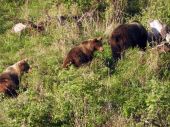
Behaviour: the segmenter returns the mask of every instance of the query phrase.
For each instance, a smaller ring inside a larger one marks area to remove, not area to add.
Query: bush
[[[99,126],[143,126],[144,123],[150,126],[156,125],[163,126],[168,126],[170,119],[170,95],[168,91],[170,91],[169,83],[170,75],[170,57],[169,53],[159,54],[149,48],[144,54],[141,54],[138,48],[130,49],[127,50],[123,59],[118,61],[116,65],[112,66],[114,63],[111,53],[111,49],[108,43],[108,39],[103,34],[106,28],[109,23],[107,18],[112,14],[112,1],[109,0],[100,2],[94,1],[60,1],[68,6],[76,7],[74,9],[81,13],[98,7],[98,11],[102,10],[102,15],[106,15],[104,19],[101,15],[101,20],[88,20],[88,18],[82,21],[82,30],[80,34],[75,22],[71,20],[62,25],[57,22],[56,18],[52,18],[44,33],[39,33],[35,31],[26,31],[21,34],[15,34],[11,32],[12,25],[16,20],[7,20],[4,15],[0,17],[0,21],[6,22],[6,25],[1,25],[2,31],[0,34],[0,58],[0,72],[10,65],[23,58],[28,58],[33,71],[22,77],[18,97],[13,99],[0,95],[0,125],[5,127],[32,126],[40,127],[45,126],[88,126],[92,127]],[[90,38],[97,37],[101,35],[104,39],[104,52],[95,52],[93,61],[79,68],[71,66],[67,69],[62,69],[62,63],[64,58],[67,53],[75,44],[79,44],[80,42]],[[160,1],[148,1],[146,8],[143,8],[145,2],[136,0],[131,3],[129,1],[130,6],[124,10],[128,11],[129,20],[139,19],[146,25],[148,17],[156,18],[157,15],[160,18],[164,17],[162,20],[168,23],[168,18],[169,12],[168,7],[163,9],[163,5],[168,5],[167,0],[161,3]],[[56,5],[59,0],[53,1],[49,0],[42,2],[38,2],[34,0],[29,3],[28,2],[29,18],[33,17],[33,21],[43,19],[46,15],[43,9],[48,9],[50,15],[55,16],[60,13]],[[8,15],[13,15],[19,18],[28,13],[24,11],[15,11],[19,5],[19,10],[24,10],[25,4],[20,3],[14,4],[9,1],[3,1],[4,6],[0,5],[1,10],[7,10]],[[149,12],[160,3],[159,9],[164,13]],[[68,12],[70,12],[67,7],[62,7]],[[133,5],[137,3],[137,8]]]

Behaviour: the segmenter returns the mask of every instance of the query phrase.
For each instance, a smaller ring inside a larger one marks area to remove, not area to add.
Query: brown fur
[[[147,32],[145,28],[139,23],[137,22],[133,22],[135,23],[125,24],[119,25],[112,33],[111,37],[110,38],[110,42],[109,42],[111,46],[113,58],[116,60],[120,58],[121,57],[121,53],[125,50],[130,47],[133,47],[138,46],[140,49],[145,50],[147,43]]]
[[[9,67],[1,74],[0,75],[0,92],[2,92],[6,95],[10,96],[11,97],[15,97],[19,94],[15,91],[18,89],[19,89],[19,85],[20,79],[24,72],[28,72],[30,68],[30,67],[26,60],[22,60]]]
[[[98,50],[99,51],[103,51],[102,42],[102,38],[97,38],[95,39],[94,39],[82,42],[81,44],[71,49],[68,54],[63,63],[63,68],[69,67],[68,66],[69,64],[73,64],[74,65],[77,67],[81,66],[81,65],[90,61],[93,59],[93,55],[94,51]]]

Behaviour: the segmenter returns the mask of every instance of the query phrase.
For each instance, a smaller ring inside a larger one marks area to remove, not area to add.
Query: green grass
[[[3,5],[0,5],[0,13],[4,13],[0,20],[1,25],[0,28],[0,72],[2,72],[5,68],[22,59],[27,58],[29,59],[29,63],[32,67],[32,71],[22,77],[18,97],[14,99],[8,98],[1,94],[0,97],[0,126],[5,127],[18,127],[22,126],[35,127],[54,127],[61,126],[65,127],[72,126],[92,127],[101,126],[130,126],[143,126],[145,120],[155,120],[161,125],[170,124],[170,93],[170,66],[170,57],[169,53],[163,54],[159,54],[156,52],[149,49],[142,55],[137,48],[127,50],[124,59],[119,61],[113,70],[110,70],[107,66],[112,60],[110,47],[108,44],[108,37],[105,37],[104,33],[107,27],[104,19],[99,22],[83,20],[83,24],[84,28],[81,34],[73,21],[67,22],[65,26],[60,26],[56,20],[52,19],[51,24],[46,27],[46,31],[43,33],[39,33],[33,30],[31,31],[25,31],[21,34],[15,34],[11,32],[12,27],[16,21],[15,19],[8,20],[8,17],[27,18],[37,21],[46,20],[45,9],[49,9],[49,13],[56,16],[59,12],[55,6],[55,3],[50,0],[44,1],[37,1],[33,0],[28,5],[21,1],[15,2],[3,1]],[[68,69],[62,69],[62,62],[67,53],[75,44],[79,44],[81,41],[96,37],[103,36],[104,49],[105,49],[103,53],[96,52],[95,57],[92,62],[79,68],[72,66]],[[135,117],[141,117],[141,122],[135,122]],[[153,126],[150,122],[148,126]],[[27,5],[27,11],[24,11]]]

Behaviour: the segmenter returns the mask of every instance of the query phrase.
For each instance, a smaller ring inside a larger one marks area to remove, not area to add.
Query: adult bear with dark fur
[[[81,65],[90,61],[93,59],[93,55],[94,51],[99,50],[97,51],[102,51],[104,50],[102,44],[102,39],[100,36],[99,38],[91,39],[83,42],[79,45],[71,49],[65,59],[63,63],[63,68],[67,68],[70,64],[72,64],[77,67],[81,66]]]
[[[121,54],[127,49],[130,47],[138,47],[144,51],[147,45],[147,32],[145,28],[138,22],[137,21],[129,24],[122,24],[118,26],[118,27],[114,29],[111,35],[109,42],[111,46],[112,51],[112,55],[115,60],[119,60],[117,59],[121,58]]]
[[[30,67],[28,63],[27,64],[27,60],[22,60],[9,67],[1,74],[0,75],[0,92],[2,92],[6,95],[12,97],[17,97],[18,93],[15,91],[18,90],[19,88],[20,79],[24,72],[28,73],[27,72],[29,71]]]

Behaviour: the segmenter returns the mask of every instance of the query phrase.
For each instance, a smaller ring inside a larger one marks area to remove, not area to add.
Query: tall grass
[[[0,19],[6,23],[1,26],[0,43],[0,72],[10,65],[23,58],[28,58],[29,62],[32,67],[32,71],[22,77],[18,97],[14,99],[8,98],[1,94],[0,97],[0,125],[6,127],[25,127],[33,126],[40,127],[45,126],[49,127],[64,126],[88,127],[95,126],[114,126],[118,127],[127,126],[142,126],[147,123],[149,127],[155,124],[163,126],[168,126],[170,120],[169,111],[170,104],[169,85],[170,77],[169,72],[170,54],[160,54],[149,49],[142,56],[137,48],[127,50],[124,59],[119,61],[113,71],[107,66],[112,59],[110,46],[108,44],[108,38],[104,34],[109,26],[108,19],[103,19],[97,22],[95,18],[83,18],[82,23],[83,29],[79,30],[74,20],[67,20],[64,25],[60,25],[55,16],[65,14],[70,11],[63,6],[59,8],[56,7],[56,3],[49,0],[45,1],[33,1],[28,2],[18,1],[13,2],[7,1],[3,1],[3,7],[2,4],[0,10],[8,10]],[[103,53],[96,52],[93,61],[80,68],[76,68],[72,66],[68,69],[61,69],[63,60],[67,53],[74,45],[90,38],[97,37],[102,35],[105,49]],[[20,34],[15,34],[11,32],[12,25],[17,21],[14,19],[6,19],[5,14],[9,17],[25,18],[32,19],[35,23],[46,19],[46,8],[52,18],[49,25],[46,28],[45,32],[39,33],[33,30],[27,30]],[[70,5],[74,7],[75,12],[82,12],[74,5]]]

